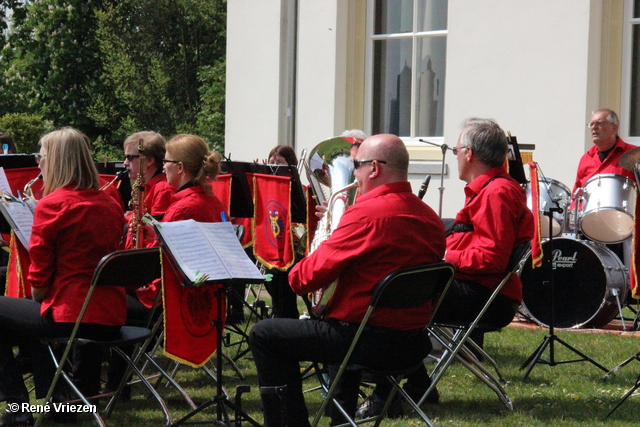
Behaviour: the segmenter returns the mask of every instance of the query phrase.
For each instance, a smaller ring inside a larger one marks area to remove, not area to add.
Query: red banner
[[[640,213],[640,202],[638,202],[638,190],[636,189],[636,200],[634,223],[633,230],[632,247],[632,251],[630,271],[630,283],[631,297],[635,299],[640,299],[640,289],[638,289],[638,285],[637,268],[639,261],[640,252],[639,241],[637,234],[637,226],[638,216]]]
[[[293,265],[294,259],[290,212],[291,204],[291,178],[259,174],[254,174],[254,253],[256,258],[264,265],[269,268],[275,268],[285,272]]]
[[[26,278],[30,264],[30,259],[28,251],[16,236],[12,229],[9,244],[10,253],[7,267],[5,295],[11,297],[23,298],[31,296],[31,288],[28,284]]]
[[[162,276],[164,316],[164,355],[176,361],[197,368],[201,367],[211,359],[217,349],[217,329],[215,325],[218,318],[218,290],[222,285],[183,286],[162,250]],[[224,326],[226,315],[226,302],[222,301],[222,309],[221,318]]]
[[[530,178],[532,205],[532,210],[534,221],[534,236],[532,240],[532,268],[540,267],[542,265],[543,253],[541,241],[541,232],[539,200],[539,186],[537,164],[534,162],[529,162],[528,164],[530,168]]]
[[[39,167],[29,167],[25,168],[5,169],[5,173],[11,189],[12,190],[12,194],[17,196],[18,191],[22,193],[26,184],[33,179],[37,177],[40,172]],[[32,186],[32,190],[36,199],[40,199],[42,196],[42,191],[43,185],[41,179]]]
[[[231,183],[232,179],[231,174],[225,174],[223,175],[219,175],[216,180],[211,182],[212,187],[215,194],[222,203],[227,207],[228,212],[230,208],[231,198]]]

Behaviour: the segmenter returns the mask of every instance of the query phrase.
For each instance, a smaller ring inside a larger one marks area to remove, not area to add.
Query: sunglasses
[[[162,160],[163,164],[170,163],[181,163],[178,161],[166,159],[164,159]]]
[[[127,161],[131,162],[136,159],[140,157],[140,155],[131,155],[129,154],[124,156]]]
[[[362,164],[371,163],[375,161],[382,164],[386,164],[387,163],[386,161],[373,159],[369,160],[359,160],[353,159],[354,169],[358,169]]]

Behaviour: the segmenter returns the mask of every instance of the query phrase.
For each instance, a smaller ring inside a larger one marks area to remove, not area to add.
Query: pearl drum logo
[[[577,251],[571,256],[564,256],[561,249],[554,249],[552,253],[552,269],[565,268],[573,268],[576,263],[578,262],[577,257]]]
[[[283,205],[276,201],[272,200],[266,204],[265,209],[267,210],[267,214],[266,218],[267,224],[266,228],[268,241],[273,247],[277,248],[279,253],[284,251],[284,234],[286,221],[288,220],[288,211]]]

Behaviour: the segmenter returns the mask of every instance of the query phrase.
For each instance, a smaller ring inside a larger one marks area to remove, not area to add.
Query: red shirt
[[[172,203],[160,222],[167,222],[191,219],[200,222],[222,222],[221,212],[228,216],[227,209],[215,195],[207,196],[201,186],[196,185],[180,191],[174,194]],[[160,284],[159,280],[155,280],[148,287],[139,289],[136,292],[137,297],[147,308],[151,308],[156,301]]]
[[[224,205],[215,195],[207,196],[201,186],[197,185],[185,189],[174,194],[171,205],[167,210],[161,222],[176,221],[190,219],[200,222],[222,222],[221,213],[224,212],[228,216],[227,208]]]
[[[456,268],[456,278],[474,282],[494,290],[507,273],[506,268],[512,251],[521,243],[532,239],[534,230],[532,213],[526,204],[525,192],[514,179],[510,177],[502,166],[491,169],[465,186],[466,204],[456,215],[456,223],[473,225],[473,231],[455,232],[447,237],[447,246],[446,261],[451,262]],[[522,298],[522,285],[518,275],[513,275],[502,289],[502,294],[520,302]]]
[[[584,186],[587,181],[595,175],[609,173],[618,174],[627,177],[635,182],[634,173],[620,166],[618,162],[621,156],[625,153],[637,147],[636,146],[625,142],[618,136],[616,143],[603,162],[599,159],[598,148],[595,144],[581,157],[577,171],[576,180],[573,189],[573,194],[579,188]]]
[[[409,182],[398,182],[378,187],[363,195],[359,195],[355,204],[346,210],[331,237],[322,243],[316,250],[293,267],[289,274],[289,282],[295,293],[302,295],[326,287],[338,278],[334,294],[325,311],[327,317],[350,323],[359,323],[362,319],[370,301],[374,289],[378,282],[388,274],[400,268],[442,261],[445,245],[443,223],[435,212],[412,193]],[[370,319],[371,324],[399,330],[409,330],[424,326],[431,311],[420,308],[409,310],[377,309]]]
[[[171,204],[175,189],[168,184],[166,180],[166,175],[163,173],[159,173],[150,179],[145,185],[145,203],[146,211],[152,215],[159,215],[165,213],[168,208]]]
[[[75,322],[85,299],[95,269],[102,257],[121,248],[120,244],[125,221],[122,207],[106,191],[92,190],[74,190],[72,185],[54,191],[40,200],[36,207],[29,247],[31,262],[28,275],[28,280],[33,288],[51,287],[41,306],[42,317],[49,313],[55,322]],[[126,302],[124,288],[104,286],[96,288],[84,318],[83,322],[110,325],[123,325],[126,319]]]

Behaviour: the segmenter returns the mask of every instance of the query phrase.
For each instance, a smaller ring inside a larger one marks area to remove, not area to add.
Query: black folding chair
[[[431,374],[432,383],[418,404],[422,404],[441,378],[453,360],[457,360],[464,365],[482,381],[493,390],[508,409],[513,411],[513,404],[503,387],[504,378],[495,360],[491,357],[470,338],[473,331],[477,329],[488,331],[500,330],[493,325],[482,322],[482,318],[511,276],[521,268],[525,260],[525,256],[530,248],[530,241],[519,244],[512,252],[507,267],[507,274],[492,293],[480,312],[472,322],[463,322],[455,323],[451,322],[441,323],[435,322],[429,327],[434,337],[443,345],[445,350],[442,357]],[[496,372],[497,377],[490,372],[473,353],[472,349],[483,357],[480,358],[492,365]]]
[[[44,402],[50,402],[57,384],[61,376],[84,405],[90,405],[89,400],[99,397],[111,397],[106,409],[106,414],[110,413],[122,389],[122,384],[116,392],[95,396],[84,396],[64,369],[69,362],[69,357],[74,346],[78,344],[87,345],[94,345],[113,350],[127,362],[128,369],[135,374],[159,403],[165,415],[167,424],[171,424],[172,420],[165,402],[141,373],[134,362],[120,347],[129,346],[146,341],[151,334],[151,330],[147,328],[128,326],[122,326],[118,335],[110,341],[98,341],[77,337],[77,333],[96,287],[101,286],[115,286],[135,289],[161,277],[160,248],[149,248],[117,251],[102,258],[95,271],[85,300],[70,336],[45,339],[56,367],[56,372]],[[58,345],[65,345],[63,355],[58,359],[53,349]],[[102,426],[106,425],[97,411],[92,413],[97,423]],[[41,415],[36,422],[36,427],[40,424],[43,418]],[[122,381],[126,382],[127,374]]]
[[[326,394],[322,404],[313,421],[312,426],[317,426],[329,402],[333,402],[334,406],[343,414],[348,421],[348,425],[355,426],[364,422],[375,422],[376,426],[380,424],[393,400],[397,390],[429,426],[434,425],[403,389],[400,384],[404,376],[418,369],[423,362],[411,366],[397,367],[393,370],[383,371],[371,369],[363,365],[354,365],[350,363],[351,356],[365,328],[372,313],[378,308],[410,309],[423,306],[430,301],[436,301],[431,314],[436,312],[440,302],[440,296],[445,294],[447,289],[453,278],[455,269],[451,263],[442,262],[401,269],[390,273],[377,284],[368,308],[335,377],[329,387],[324,380],[320,379]],[[333,397],[335,389],[346,369],[366,369],[377,375],[382,375],[391,382],[393,388],[380,415],[355,422]],[[426,332],[429,322],[424,325]]]

